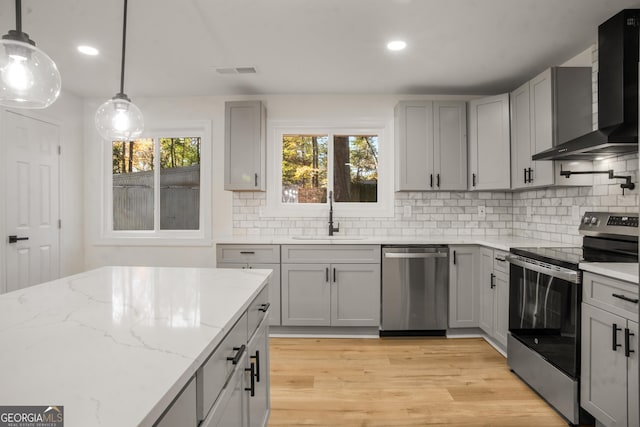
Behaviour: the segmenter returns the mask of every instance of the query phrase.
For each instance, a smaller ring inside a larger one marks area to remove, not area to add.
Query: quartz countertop
[[[578,265],[581,270],[590,272],[617,279],[633,283],[638,284],[639,280],[639,263],[601,263],[583,262]]]
[[[283,237],[219,236],[213,240],[219,244],[351,244],[370,244],[391,245],[424,244],[463,245],[465,244],[479,245],[501,250],[508,251],[513,247],[565,247],[576,246],[571,244],[513,236],[384,236],[305,236]]]
[[[5,405],[63,405],[66,427],[152,425],[170,404],[268,281],[271,270],[140,267],[104,267],[98,269],[5,294],[0,296],[0,383],[0,404]]]

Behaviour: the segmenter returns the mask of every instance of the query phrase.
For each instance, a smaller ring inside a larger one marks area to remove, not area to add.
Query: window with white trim
[[[210,211],[208,202],[211,193],[210,180],[210,124],[199,122],[190,126],[179,125],[152,130],[142,137],[133,141],[113,141],[109,148],[105,180],[105,216],[103,237],[110,238],[202,239],[210,235],[206,225],[210,223]]]
[[[308,127],[275,126],[271,134],[273,139],[271,158],[271,175],[267,206],[267,215],[295,215],[310,216],[323,215],[328,203],[328,194],[332,191],[336,212],[348,216],[390,216],[389,211],[390,188],[389,167],[383,156],[389,154],[389,147],[384,147],[384,128]]]

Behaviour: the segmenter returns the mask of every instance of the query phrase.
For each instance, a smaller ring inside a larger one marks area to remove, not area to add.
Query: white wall
[[[85,172],[84,168],[83,117],[83,101],[74,95],[63,91],[57,101],[51,106],[43,110],[20,110],[21,113],[60,125],[60,140],[62,151],[60,162],[60,217],[62,221],[62,227],[60,235],[60,275],[65,276],[79,272],[84,271],[84,206],[83,197]],[[0,253],[0,293],[5,289],[4,248]],[[6,236],[4,216],[0,214],[0,235]],[[0,182],[0,188],[13,184]],[[4,173],[0,173],[0,181],[4,179]]]

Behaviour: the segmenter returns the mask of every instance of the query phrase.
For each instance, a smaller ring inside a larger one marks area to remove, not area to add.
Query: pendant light
[[[61,78],[56,65],[49,56],[36,47],[34,41],[30,39],[27,33],[22,32],[21,0],[15,0],[16,28],[3,35],[0,44],[0,105],[16,108],[40,109],[48,107],[58,98],[61,88]]]
[[[127,0],[124,0],[124,9],[121,70],[120,91],[112,98],[101,105],[98,109],[95,116],[95,125],[100,135],[105,139],[112,141],[129,141],[138,137],[142,134],[144,127],[144,121],[143,116],[139,108],[134,104],[124,92],[125,51],[126,43],[127,9]]]

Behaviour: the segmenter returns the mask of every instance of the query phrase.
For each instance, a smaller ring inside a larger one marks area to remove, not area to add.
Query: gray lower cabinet
[[[290,326],[378,326],[380,310],[380,264],[282,264],[282,324]]]
[[[231,377],[221,392],[214,406],[206,419],[202,422],[201,427],[249,427],[248,399],[249,399],[246,389],[246,375],[244,366],[246,365],[247,357],[245,353],[240,360]]]
[[[281,278],[280,267],[280,245],[255,245],[233,244],[218,244],[216,248],[216,266],[219,268],[228,268],[271,269],[273,272],[269,286],[269,302],[271,306],[269,313],[269,321],[270,325],[275,326],[281,325],[281,310],[280,306],[281,296],[280,282]]]
[[[379,326],[380,316],[380,246],[374,245],[282,245],[281,283],[282,299],[281,304],[283,326]]]
[[[449,273],[449,328],[465,328],[478,327],[479,323],[479,301],[478,294],[479,288],[476,284],[479,270],[479,250],[478,246],[461,245],[449,245],[449,260],[450,264]]]
[[[193,378],[174,401],[167,411],[156,425],[156,427],[162,427],[189,426],[193,427],[197,426],[198,422],[196,414],[196,404],[197,400],[196,393],[196,383],[195,378]]]
[[[248,344],[249,366],[248,374],[253,376],[253,382],[249,379],[249,388],[253,387],[253,394],[249,393],[249,427],[263,427],[267,425],[270,411],[270,395],[269,391],[270,379],[270,364],[268,347],[269,343],[268,339],[267,322],[263,321]]]
[[[638,410],[638,327],[637,303],[628,300],[638,300],[638,285],[585,272],[583,284],[581,351],[581,406],[595,417],[603,426],[631,427],[640,425]]]
[[[509,294],[509,285],[508,264],[505,257],[507,252],[482,247],[481,250],[481,255],[479,281],[480,291],[480,314],[479,325],[484,332],[504,348],[507,348],[508,318]]]

